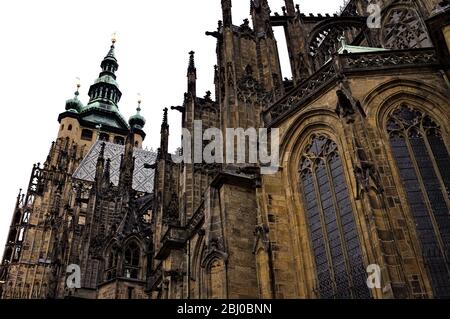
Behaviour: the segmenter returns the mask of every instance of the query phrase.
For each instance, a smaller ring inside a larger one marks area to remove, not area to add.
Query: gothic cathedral
[[[338,15],[304,15],[292,0],[286,0],[281,14],[271,12],[267,0],[249,0],[252,22],[246,19],[241,25],[232,23],[232,0],[221,0],[223,15],[216,31],[205,33],[217,41],[217,64],[214,72],[215,92],[198,97],[195,52],[190,52],[184,101],[171,109],[182,114],[182,128],[192,132],[200,119],[204,129],[215,127],[225,132],[227,128],[279,130],[279,163],[274,174],[262,174],[265,163],[239,164],[180,161],[168,151],[169,134],[168,109],[164,109],[158,152],[143,150],[145,120],[138,105],[136,114],[126,121],[118,110],[121,94],[116,81],[117,62],[114,42],[101,64],[101,73],[89,91],[89,104],[80,103],[78,90],[58,118],[61,127],[44,163],[33,167],[27,190],[18,194],[0,269],[0,297],[7,299],[79,298],[96,299],[161,299],[324,298],[329,299],[450,298],[450,1],[432,0],[378,0],[379,17],[370,15],[374,8],[367,0],[350,0]],[[284,28],[293,78],[283,78],[274,27]],[[194,136],[188,144],[184,136],[178,156],[190,151],[185,146],[197,146]],[[367,284],[371,271],[379,275],[379,286]],[[72,271],[81,275],[69,284]]]

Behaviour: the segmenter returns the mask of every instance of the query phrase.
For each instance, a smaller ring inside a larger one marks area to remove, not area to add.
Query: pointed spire
[[[117,60],[115,56],[115,49],[116,37],[114,34],[111,41],[112,43],[110,49],[104,59],[102,60],[101,65],[102,70],[100,73],[98,78],[95,82],[90,88],[89,93],[90,100],[89,105],[95,102],[116,106],[120,100],[122,94],[119,89],[116,80],[116,76],[115,72],[118,70],[118,66]]]
[[[119,186],[122,190],[126,190],[131,188],[133,180],[134,164],[135,159],[134,156],[134,133],[130,132],[127,136],[125,144],[125,148],[124,153],[121,160],[121,169],[119,179]]]
[[[288,16],[294,16],[295,14],[295,10],[294,1],[292,0],[284,0],[285,2],[285,6],[287,13]]]
[[[99,154],[97,160],[96,168],[95,181],[97,182],[97,186],[100,186],[101,181],[103,173],[104,173],[104,165],[105,161],[104,154],[106,143],[104,142],[102,143],[101,144]]]
[[[113,33],[111,41],[111,44],[110,49],[102,62],[101,66],[103,71],[100,75],[104,74],[113,75],[115,79],[115,72],[117,71],[118,67],[117,60],[115,56],[115,44],[117,40],[116,35],[116,33]]]
[[[191,97],[196,97],[196,86],[197,74],[195,64],[195,56],[194,58],[195,52],[190,50],[189,55],[190,55],[189,60],[188,71],[187,75],[188,79],[188,92],[193,96]]]
[[[99,159],[103,159],[104,161],[104,155],[106,143],[104,141],[101,145],[101,148],[99,154]]]
[[[106,58],[110,57],[115,59],[115,44],[117,40],[117,35],[115,31],[112,35],[111,41],[112,43],[109,51],[106,57]]]
[[[141,130],[144,128],[146,121],[144,117],[140,114],[141,110],[141,106],[142,100],[141,94],[138,94],[138,105],[136,109],[136,114],[130,117],[129,122],[129,124],[132,130],[134,131]]]
[[[190,51],[189,54],[190,55],[189,62],[189,66],[188,71],[191,72],[195,72],[196,70],[195,66],[195,62],[194,57],[195,53],[194,51]]]
[[[164,108],[163,113],[163,119],[161,127],[163,128],[167,128],[168,126],[168,108],[166,108],[168,107]]]
[[[222,4],[223,20],[223,26],[226,28],[230,28],[232,25],[232,1],[230,0],[222,0]]]
[[[163,120],[161,126],[161,130],[160,151],[160,156],[164,157],[165,159],[168,155],[169,132],[168,115],[168,108],[164,108],[163,113]]]
[[[80,111],[83,107],[83,105],[79,99],[78,98],[79,94],[79,90],[81,86],[80,79],[78,76],[76,79],[76,90],[73,98],[66,101],[66,105],[65,109],[68,111],[72,111],[76,113]]]
[[[265,35],[268,28],[272,33],[271,27],[267,28],[267,21],[270,21],[270,8],[268,4],[267,0],[251,0],[251,13],[253,21],[254,29],[258,35]]]
[[[111,160],[109,157],[106,161],[106,165],[105,166],[102,180],[104,185],[106,186],[110,184],[110,174]]]

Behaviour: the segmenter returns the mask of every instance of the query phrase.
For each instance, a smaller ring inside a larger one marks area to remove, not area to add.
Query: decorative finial
[[[195,62],[194,57],[195,53],[194,51],[190,51],[189,54],[190,55],[189,62],[189,67],[190,69],[194,69],[195,67]]]
[[[115,31],[112,35],[111,40],[113,47],[117,41],[117,34]]]
[[[76,89],[75,96],[77,97],[79,94],[79,90],[81,86],[81,81],[79,77],[76,77]]]
[[[139,114],[141,110],[142,96],[139,92],[137,95],[138,99],[138,105],[137,110],[136,108],[138,114]]]
[[[104,141],[101,145],[100,153],[99,154],[99,158],[102,158],[103,160],[104,156],[106,143]]]
[[[168,107],[164,108],[163,123],[163,125],[167,125],[168,123],[168,108],[166,108]]]
[[[342,49],[345,49],[347,45],[346,40],[344,36],[340,36],[338,39],[338,40],[341,44]]]
[[[100,138],[102,126],[102,124],[98,124],[97,126],[96,124],[97,134],[97,140],[101,139]]]

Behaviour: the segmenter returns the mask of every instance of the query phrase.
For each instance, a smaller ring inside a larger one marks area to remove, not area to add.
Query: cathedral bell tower
[[[80,84],[77,82],[77,90],[74,97],[66,102],[65,112],[61,113],[58,118],[60,124],[60,128],[58,134],[58,138],[68,138],[82,147],[87,151],[98,139],[108,142],[124,145],[126,136],[127,136],[131,126],[136,125],[141,128],[139,132],[138,146],[141,147],[145,134],[142,130],[143,124],[141,118],[129,125],[120,112],[118,104],[122,95],[118,85],[116,73],[119,67],[115,53],[116,37],[113,35],[110,48],[100,65],[101,71],[98,77],[90,87],[88,92],[89,98],[87,105],[83,105],[79,98],[79,92]]]

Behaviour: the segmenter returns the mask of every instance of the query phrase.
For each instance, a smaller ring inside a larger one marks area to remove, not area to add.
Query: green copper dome
[[[65,109],[68,111],[76,111],[76,113],[77,113],[82,110],[83,106],[84,107],[82,103],[78,98],[79,93],[78,90],[75,94],[74,98],[67,100],[66,103]]]
[[[80,112],[78,110],[71,108],[73,109],[66,110],[71,113],[76,113],[77,114]]]
[[[109,131],[119,134],[125,135],[129,132],[130,127],[126,120],[122,115],[119,110],[118,104],[121,98],[122,94],[117,83],[115,73],[118,69],[118,63],[115,54],[115,40],[113,39],[112,44],[109,51],[101,63],[101,71],[98,77],[88,90],[89,102],[84,106],[78,98],[79,94],[77,90],[74,97],[66,102],[66,111],[60,114],[58,118],[59,121],[66,117],[76,118],[82,126],[96,129],[98,125],[102,125],[103,129]],[[145,124],[145,119],[138,114],[130,119],[134,129],[145,136],[142,128]],[[77,88],[81,87],[78,83]]]
[[[145,119],[140,113],[141,110],[140,105],[141,102],[139,100],[139,103],[136,114],[130,117],[129,122],[130,127],[134,128],[143,129],[143,128],[145,125],[146,121]]]

